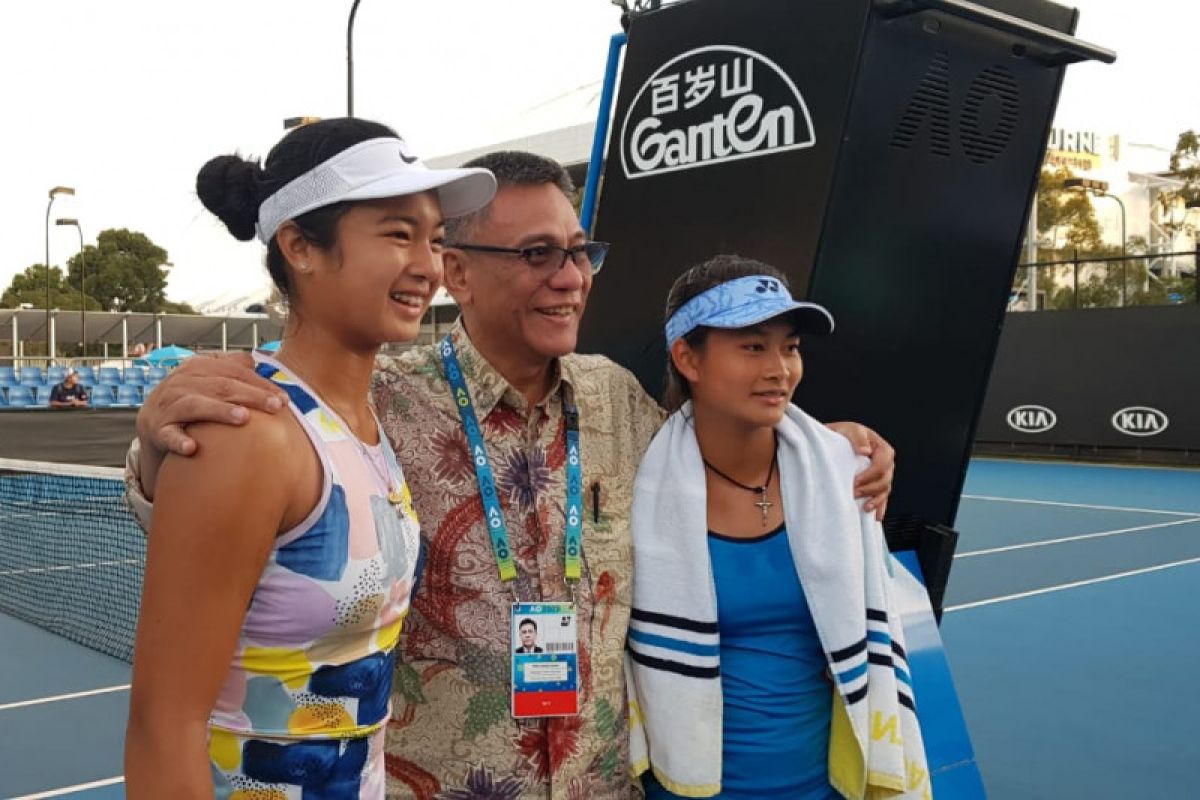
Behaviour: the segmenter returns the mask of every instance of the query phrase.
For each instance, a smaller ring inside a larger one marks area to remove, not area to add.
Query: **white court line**
[[[0,705],[0,711],[81,698],[129,690],[131,685],[125,684],[78,692],[9,703]]]
[[[1200,563],[1200,557],[1193,558],[1115,574],[1030,591],[951,606],[944,607],[944,613],[975,608],[1075,588],[1168,569],[1191,564]]]
[[[966,499],[1024,504],[1059,506],[1063,507],[1113,511],[1131,512],[1179,516],[1196,516],[1198,512],[1187,512],[1140,508],[1097,505],[1063,502],[1002,497],[963,494],[961,498]]]
[[[123,775],[96,781],[33,794],[28,794],[13,798],[11,800],[42,800],[49,798],[57,797],[77,792],[118,784],[124,782]]]
[[[33,574],[42,574],[46,573],[120,565],[143,563],[141,559],[124,559],[118,560],[61,565],[50,567],[31,568],[0,571],[0,577]]]
[[[1087,540],[1188,524],[1200,522],[1200,516],[1174,521],[1078,535],[1053,539],[992,548],[982,550],[959,553],[954,556],[955,559],[994,554],[1071,542]]]

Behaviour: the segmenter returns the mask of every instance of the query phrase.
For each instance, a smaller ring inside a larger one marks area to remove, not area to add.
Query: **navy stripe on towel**
[[[892,667],[893,663],[891,656],[885,654],[869,653],[868,656],[868,662],[881,666]]]
[[[830,657],[833,662],[839,662],[857,655],[867,648],[867,640],[865,637],[858,642],[841,650],[830,653]]]
[[[717,622],[706,622],[633,608],[631,612],[631,618],[638,621],[683,629],[699,633],[712,634],[720,633]]]
[[[868,620],[885,623],[889,620],[886,611],[877,610],[868,608],[866,611],[866,615]]]
[[[891,645],[892,651],[902,659],[907,661],[907,656],[904,648],[900,645],[894,640],[892,640]]]
[[[915,704],[913,699],[901,692],[898,692],[898,702],[902,705],[906,707],[915,714],[916,712]]]
[[[629,646],[628,651],[633,660],[646,667],[674,673],[689,677],[700,678],[717,678],[721,675],[719,667],[700,667],[669,660],[656,658],[642,654]]]
[[[847,704],[852,705],[866,698],[868,691],[868,685],[865,685],[858,689],[845,695],[845,697]]]

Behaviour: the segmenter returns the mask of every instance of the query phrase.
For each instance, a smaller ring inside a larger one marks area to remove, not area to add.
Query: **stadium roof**
[[[593,136],[602,86],[598,81],[577,88],[525,110],[504,122],[489,126],[493,141],[468,149],[427,159],[429,165],[437,168],[454,167],[485,153],[502,150],[520,150],[532,152],[551,158],[568,167],[587,163],[590,158]]]
[[[88,311],[85,315],[89,343],[105,343],[119,346],[124,343],[151,342],[158,346],[176,344],[194,349],[251,348],[263,342],[280,338],[283,325],[264,314],[246,314],[213,316],[151,313],[147,312],[110,312]],[[0,309],[0,340],[44,341],[46,337],[46,311],[42,309]],[[51,314],[55,340],[59,345],[79,342],[81,331],[80,313],[76,310],[53,310]]]

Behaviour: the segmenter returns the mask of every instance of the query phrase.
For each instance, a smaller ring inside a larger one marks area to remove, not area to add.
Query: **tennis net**
[[[0,459],[0,611],[112,656],[131,661],[147,542],[123,501],[124,487],[119,469]]]

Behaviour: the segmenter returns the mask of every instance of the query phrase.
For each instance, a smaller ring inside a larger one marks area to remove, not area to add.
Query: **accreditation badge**
[[[512,714],[515,719],[574,715],[579,712],[577,631],[576,611],[573,604],[568,602],[514,603],[511,610],[512,649]]]

